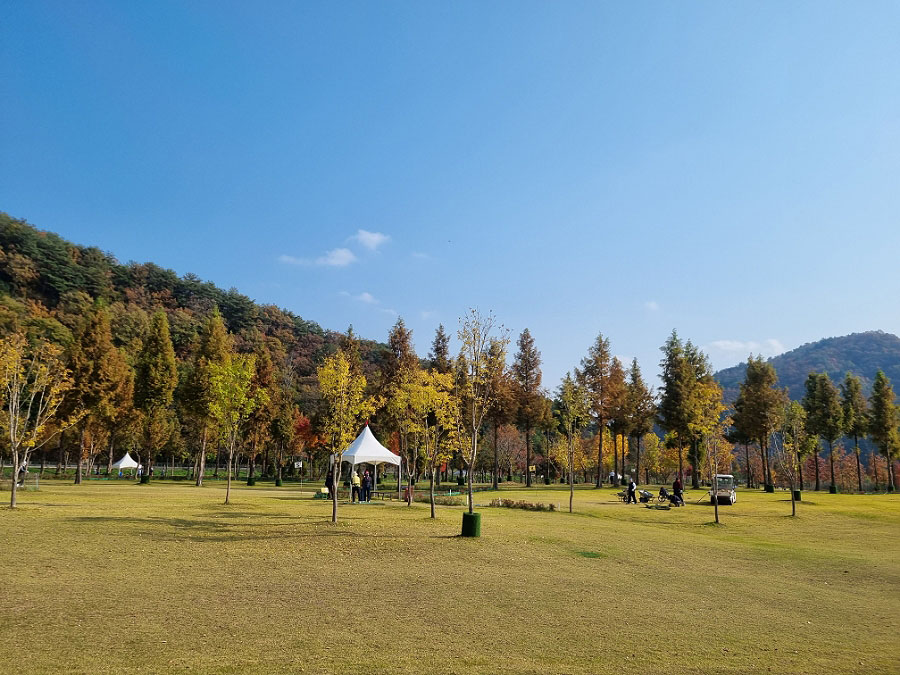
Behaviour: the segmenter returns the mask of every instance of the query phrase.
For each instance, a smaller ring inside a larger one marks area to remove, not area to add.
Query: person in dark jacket
[[[364,502],[369,502],[371,493],[371,477],[367,469],[363,474],[360,500]]]
[[[636,484],[633,477],[629,479],[627,491],[627,496],[626,503],[633,503],[637,504],[636,493]]]
[[[683,486],[679,476],[678,475],[673,483],[673,494],[676,499],[680,505],[684,505],[683,492]]]

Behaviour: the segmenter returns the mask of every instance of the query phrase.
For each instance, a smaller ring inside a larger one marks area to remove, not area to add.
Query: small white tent
[[[138,468],[138,464],[132,457],[131,459],[130,453],[126,453],[123,457],[112,465],[112,469],[133,469]]]
[[[372,433],[367,424],[359,435],[342,454],[342,461],[348,462],[353,466],[364,463],[376,465],[380,463],[392,464],[401,467],[401,458],[383,446]],[[398,492],[400,481],[398,479]]]

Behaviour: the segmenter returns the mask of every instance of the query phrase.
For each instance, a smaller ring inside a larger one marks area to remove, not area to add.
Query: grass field
[[[481,539],[458,538],[462,508],[444,507],[430,521],[427,504],[341,505],[339,525],[329,524],[331,505],[293,487],[235,486],[230,507],[223,506],[223,487],[157,483],[143,487],[115,481],[77,486],[45,482],[39,492],[21,492],[18,511],[0,510],[0,633],[1,673],[219,672],[224,673],[752,673],[897,673],[900,663],[900,496],[806,493],[794,520],[785,494],[740,492],[736,506],[721,508],[723,525],[712,525],[712,507],[689,491],[687,507],[660,512],[615,501],[615,490],[581,487],[576,493],[576,514],[484,508]],[[566,487],[502,489],[503,496],[567,505]],[[476,503],[487,504],[496,493],[477,493]]]

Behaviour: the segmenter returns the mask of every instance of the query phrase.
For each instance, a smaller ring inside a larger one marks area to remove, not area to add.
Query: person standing
[[[636,493],[636,484],[633,477],[629,478],[629,483],[627,491],[627,498],[626,503],[633,503],[637,504]]]
[[[680,505],[684,505],[683,492],[683,486],[679,476],[675,476],[677,477],[673,483],[673,493],[676,499]]]
[[[367,469],[364,473],[362,481],[362,492],[361,501],[370,502],[371,484],[371,478]]]
[[[360,486],[361,488],[361,482],[360,478],[354,467],[354,469],[352,472],[351,480],[352,486],[351,503],[358,501],[362,501]]]

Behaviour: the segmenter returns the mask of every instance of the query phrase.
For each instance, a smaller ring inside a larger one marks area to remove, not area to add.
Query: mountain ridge
[[[862,378],[864,392],[868,393],[876,373],[880,368],[894,382],[900,382],[900,337],[882,330],[871,330],[842,336],[830,337],[807,343],[776,356],[765,359],[775,367],[779,387],[787,387],[792,399],[799,400],[804,395],[804,384],[809,372],[825,372],[838,384],[848,371]],[[723,388],[726,401],[733,402],[737,396],[746,371],[746,360],[734,366],[720,370],[713,375]]]

